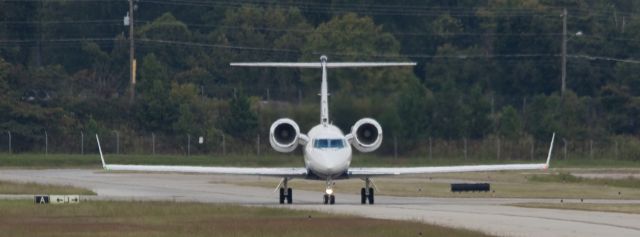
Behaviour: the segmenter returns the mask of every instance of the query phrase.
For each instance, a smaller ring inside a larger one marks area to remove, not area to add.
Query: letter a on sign
[[[49,202],[49,196],[45,195],[36,195],[34,200],[36,204],[48,204]]]

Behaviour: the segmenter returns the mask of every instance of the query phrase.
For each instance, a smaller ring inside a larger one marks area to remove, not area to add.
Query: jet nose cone
[[[336,172],[339,167],[339,165],[337,164],[333,164],[334,163],[330,164],[327,164],[326,167],[325,167],[328,172]]]
[[[329,173],[335,173],[342,172],[346,167],[346,163],[341,160],[333,160],[333,161],[325,163],[325,167],[324,167],[327,171]]]

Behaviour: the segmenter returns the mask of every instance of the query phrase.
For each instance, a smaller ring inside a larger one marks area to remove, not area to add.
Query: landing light
[[[326,189],[325,193],[326,191],[326,194],[331,195],[333,194],[333,190],[331,188],[327,188],[329,189]]]

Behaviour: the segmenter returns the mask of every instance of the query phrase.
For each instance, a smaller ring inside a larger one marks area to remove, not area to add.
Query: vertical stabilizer
[[[320,57],[320,59],[322,68],[322,72],[321,93],[320,92],[321,100],[321,125],[326,126],[329,122],[328,100],[328,92],[327,71],[327,64],[327,57],[324,55]]]
[[[416,62],[328,62],[327,56],[323,55],[320,58],[320,63],[314,62],[258,62],[236,63],[230,63],[230,66],[243,67],[272,67],[295,68],[318,68],[322,69],[322,78],[320,95],[321,97],[321,111],[320,119],[322,125],[327,125],[329,122],[328,89],[327,70],[329,68],[349,68],[372,67],[410,66],[415,66]]]

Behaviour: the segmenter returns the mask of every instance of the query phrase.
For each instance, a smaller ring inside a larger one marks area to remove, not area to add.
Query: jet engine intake
[[[296,149],[299,143],[300,132],[299,127],[293,120],[287,118],[279,119],[272,124],[270,128],[270,143],[274,150],[281,152],[291,152]]]
[[[351,133],[353,137],[351,141],[352,145],[360,152],[371,152],[375,150],[380,147],[382,140],[382,130],[380,124],[376,120],[369,118],[363,118],[358,121],[352,126]]]

